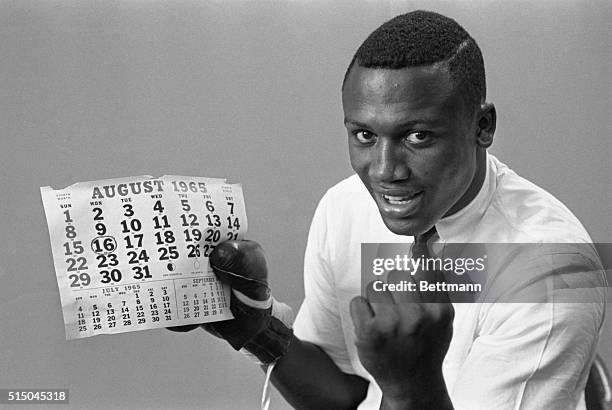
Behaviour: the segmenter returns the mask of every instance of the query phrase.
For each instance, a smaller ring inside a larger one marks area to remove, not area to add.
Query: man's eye
[[[420,131],[418,132],[413,132],[409,134],[405,137],[405,139],[409,144],[416,145],[422,144],[428,142],[431,138],[431,133],[427,132]]]
[[[367,144],[372,143],[375,139],[375,135],[372,133],[368,131],[357,131],[353,133],[353,134],[358,141],[363,144]]]

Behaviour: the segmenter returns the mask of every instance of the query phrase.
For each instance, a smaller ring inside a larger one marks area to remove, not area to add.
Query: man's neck
[[[477,196],[481,189],[486,176],[487,164],[487,158],[486,149],[478,148],[476,163],[476,170],[469,187],[459,200],[456,203],[444,216],[445,217],[449,216],[459,211],[471,203],[473,199]]]

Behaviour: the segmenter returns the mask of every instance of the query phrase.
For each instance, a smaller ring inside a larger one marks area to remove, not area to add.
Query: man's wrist
[[[252,324],[260,321],[257,331],[248,336],[241,334],[227,340],[235,349],[248,352],[247,356],[252,358],[261,365],[267,365],[275,362],[286,353],[293,337],[292,322],[293,315],[290,307],[271,298],[268,309],[261,309],[254,306],[249,298],[234,291],[231,307],[234,317]]]
[[[442,396],[436,396],[436,393],[427,392],[422,394],[422,397],[415,398],[413,397],[392,398],[384,395],[382,400],[380,410],[429,410],[433,409],[440,410],[453,410],[453,407],[449,397],[446,393]]]
[[[268,326],[244,344],[244,348],[253,355],[263,364],[269,364],[275,362],[286,353],[293,338],[293,330],[285,325],[282,321],[271,315]]]
[[[414,380],[381,388],[383,392],[383,398],[381,404],[381,410],[427,410],[431,409],[444,410],[452,410],[453,406],[447,391],[443,376],[441,375],[432,375]]]

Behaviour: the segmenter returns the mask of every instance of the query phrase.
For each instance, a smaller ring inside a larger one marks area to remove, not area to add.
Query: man
[[[295,408],[478,409],[574,409],[583,407],[582,394],[603,321],[603,297],[592,303],[451,304],[445,295],[430,304],[416,298],[406,303],[396,294],[382,293],[383,300],[374,300],[371,288],[361,297],[360,244],[366,242],[411,242],[411,237],[437,243],[504,243],[591,242],[580,222],[554,197],[522,178],[485,151],[493,141],[496,122],[495,106],[485,101],[485,79],[483,59],[475,41],[456,21],[432,12],[417,11],[394,18],[374,31],[357,51],[346,72],[341,94],[351,162],[356,174],[331,188],[322,199],[313,218],[305,258],[305,299],[291,331],[289,320],[273,310],[280,305],[270,299],[264,257],[256,244],[250,241],[221,243],[210,260],[219,278],[232,286],[234,320],[205,325],[208,330],[229,341],[235,349],[246,349],[264,364],[273,364],[272,381]]]

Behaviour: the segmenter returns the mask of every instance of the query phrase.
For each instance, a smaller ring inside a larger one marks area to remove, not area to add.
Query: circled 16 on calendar
[[[91,247],[92,251],[99,254],[102,253],[107,253],[112,252],[117,249],[117,243],[114,237],[110,236],[98,236],[91,241]]]

